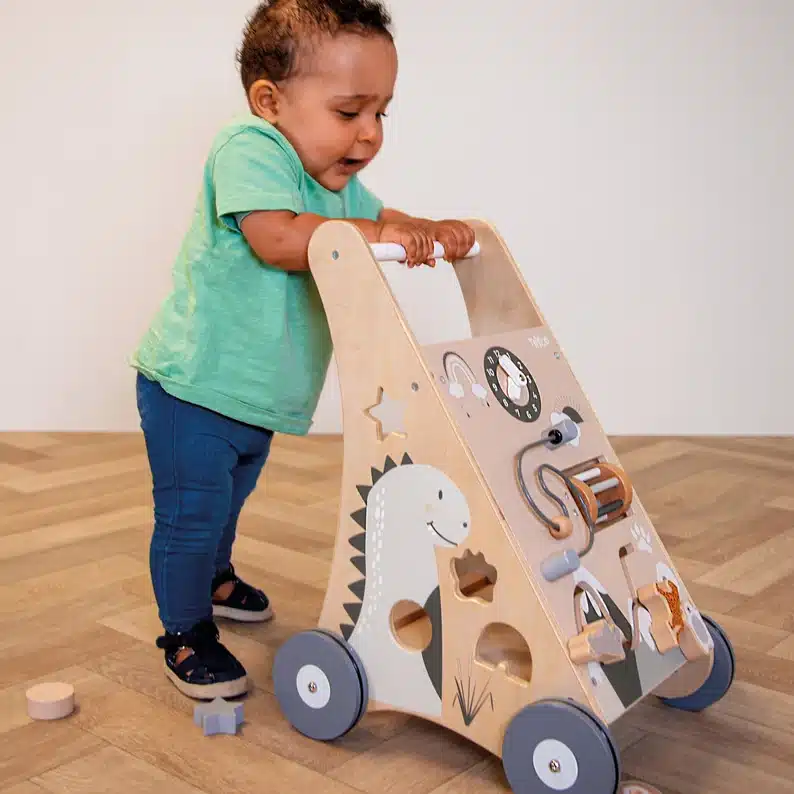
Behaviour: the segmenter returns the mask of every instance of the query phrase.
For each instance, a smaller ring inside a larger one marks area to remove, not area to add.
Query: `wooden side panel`
[[[475,338],[423,347],[422,353],[436,380],[458,432],[466,442],[507,521],[511,535],[561,635],[574,641],[581,626],[601,620],[603,609],[631,643],[621,660],[608,652],[603,662],[587,663],[588,695],[610,723],[650,692],[680,694],[696,686],[711,664],[708,634],[691,597],[619,461],[553,333],[536,304],[518,266],[495,230],[486,224],[473,221],[483,256],[455,264]],[[575,487],[595,516],[600,505],[609,509],[589,550],[587,527],[569,489],[549,468],[541,472],[548,487],[567,505],[572,535],[551,532],[531,508],[517,478],[516,455],[551,426],[565,420],[576,424],[576,439],[556,449],[535,446],[524,453],[522,471],[529,496],[548,518],[555,519],[562,510],[542,491],[536,474],[543,463],[572,475],[601,466],[601,485]],[[643,603],[637,592],[667,579],[681,613],[668,618],[678,629],[677,639],[663,622],[666,605]],[[551,582],[544,575],[544,564],[570,550],[581,555],[577,569]],[[593,588],[598,603],[580,588]],[[626,511],[614,505],[622,501],[630,505]],[[509,375],[524,377],[522,386]],[[506,355],[506,369],[498,363]]]
[[[371,709],[394,709],[421,716],[459,732],[499,756],[503,732],[513,714],[524,705],[542,697],[571,697],[586,703],[587,671],[571,663],[555,621],[548,618],[542,600],[504,519],[465,443],[460,438],[434,380],[366,242],[356,228],[343,222],[328,222],[315,233],[310,246],[312,269],[326,308],[335,345],[342,394],[345,446],[340,515],[333,564],[319,626],[344,634],[362,656],[370,683]]]

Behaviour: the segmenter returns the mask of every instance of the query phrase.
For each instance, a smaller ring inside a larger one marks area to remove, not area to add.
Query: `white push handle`
[[[407,259],[405,248],[397,243],[373,243],[371,248],[377,261],[393,261],[402,262]],[[434,241],[434,247],[433,258],[440,259],[444,258],[444,249],[441,243]],[[465,258],[474,257],[480,253],[480,248],[479,243],[475,241],[474,245],[465,256]]]

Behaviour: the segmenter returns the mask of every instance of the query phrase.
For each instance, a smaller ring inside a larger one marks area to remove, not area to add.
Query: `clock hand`
[[[506,373],[510,379],[520,386],[525,386],[527,382],[526,376],[517,368],[508,355],[502,354],[499,359],[499,364]]]
[[[514,380],[508,376],[507,389],[507,394],[510,399],[516,401],[520,398],[521,394],[521,385]]]

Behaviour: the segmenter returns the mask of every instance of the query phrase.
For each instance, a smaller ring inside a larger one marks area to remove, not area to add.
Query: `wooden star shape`
[[[378,398],[376,403],[365,410],[365,415],[376,423],[377,440],[382,441],[390,435],[394,435],[403,439],[408,438],[404,420],[404,413],[405,409],[402,403],[389,397],[381,386],[378,390]]]
[[[205,735],[210,735],[220,733],[235,734],[239,726],[243,721],[243,703],[231,703],[219,697],[211,701],[197,705],[194,709],[194,722],[202,728]]]

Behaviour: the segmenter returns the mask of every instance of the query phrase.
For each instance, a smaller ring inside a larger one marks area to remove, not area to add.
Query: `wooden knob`
[[[57,720],[70,715],[74,709],[74,686],[64,683],[42,683],[31,688],[26,692],[27,699],[28,715],[34,720]]]
[[[647,784],[637,781],[628,781],[621,784],[620,794],[661,794],[658,789]]]
[[[573,531],[573,525],[571,519],[565,516],[560,515],[552,518],[552,524],[556,525],[556,528],[550,528],[550,533],[555,539],[562,540],[570,537]]]

